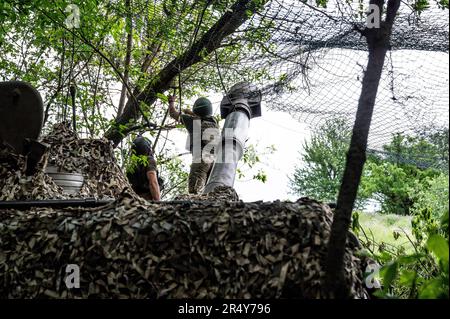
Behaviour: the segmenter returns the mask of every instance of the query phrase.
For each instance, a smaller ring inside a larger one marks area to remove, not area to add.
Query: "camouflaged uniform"
[[[212,151],[211,153],[198,156],[198,154],[193,154],[193,162],[192,162],[189,175],[188,188],[190,194],[197,194],[201,193],[206,184],[214,162],[214,156]],[[193,140],[194,120],[201,120],[201,129],[202,137],[205,129],[212,129],[216,130],[216,134],[220,134],[219,127],[216,121],[212,116],[202,117],[198,117],[185,114],[181,114],[181,120],[189,132],[190,148],[192,154],[194,142]],[[201,150],[203,151],[205,146],[213,140],[211,136],[210,139],[201,141]]]

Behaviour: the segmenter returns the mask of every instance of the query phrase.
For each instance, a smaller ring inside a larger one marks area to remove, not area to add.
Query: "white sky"
[[[310,137],[310,129],[304,124],[300,123],[292,118],[289,114],[264,110],[263,117],[252,119],[250,124],[249,143],[258,145],[258,149],[263,150],[266,146],[275,145],[276,151],[272,154],[261,158],[262,166],[268,177],[266,184],[256,180],[246,181],[237,181],[234,186],[241,199],[246,201],[286,199],[297,199],[299,196],[288,195],[288,175],[292,175],[295,165],[299,164],[300,154],[304,140]]]

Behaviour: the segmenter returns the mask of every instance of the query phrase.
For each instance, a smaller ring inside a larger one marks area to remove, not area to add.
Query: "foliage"
[[[320,200],[328,202],[335,202],[338,194],[345,166],[346,156],[350,142],[351,134],[351,128],[344,118],[326,121],[312,136],[310,141],[304,143],[301,159],[301,165],[296,167],[292,178],[290,178],[290,188],[292,193],[303,196],[308,196]],[[365,199],[361,196],[357,205],[362,205]]]
[[[168,158],[164,160],[161,156],[159,162],[158,168],[160,175],[163,179],[165,184],[165,188],[162,192],[161,197],[164,200],[168,200],[172,199],[176,196],[181,194],[186,193],[187,189],[188,179],[189,174],[182,160],[178,157],[174,158]]]
[[[449,158],[449,133],[448,128],[430,128],[429,130],[425,130],[416,135],[407,135],[399,133],[394,135],[390,143],[383,146],[384,151],[386,152],[383,159],[400,165],[407,164],[413,164],[421,169],[433,169],[448,170]]]
[[[416,200],[417,196],[417,190],[429,187],[429,183],[432,178],[436,176],[436,171],[430,170],[422,170],[412,165],[400,165],[389,162],[382,161],[374,162],[369,161],[366,165],[365,173],[360,186],[361,192],[365,196],[376,200],[381,203],[381,211],[387,214],[410,215],[410,211]]]
[[[420,14],[421,13],[430,7],[430,0],[411,0],[407,2],[409,2],[414,10]],[[439,8],[446,9],[450,8],[449,7],[449,1],[447,0],[434,0],[437,4]]]
[[[259,151],[258,145],[251,144],[246,146],[244,153],[242,157],[242,164],[240,164],[236,171],[237,177],[242,180],[246,178],[248,175],[252,175],[251,179],[259,181],[263,183],[267,182],[267,174],[260,166],[264,164],[261,160],[261,156],[268,156],[274,153],[276,149],[274,145],[269,146]]]
[[[325,122],[312,136],[310,142],[305,142],[303,146],[303,150],[301,158],[302,165],[296,167],[293,176],[290,180],[290,187],[293,193],[314,198],[325,201],[336,201],[337,195],[345,164],[345,155],[347,151],[351,135],[351,131],[347,123],[343,120]]]
[[[387,249],[391,248],[395,246],[397,250],[400,249],[405,253],[410,253],[413,251],[413,247],[405,235],[412,236],[411,216],[405,216],[386,214],[380,214],[375,212],[355,211],[353,214],[353,231],[361,236],[364,242],[371,243],[371,246],[365,248],[373,253],[378,249],[378,245],[382,245]]]
[[[436,167],[444,171],[448,174],[449,166],[449,128],[440,128],[432,127],[420,133],[419,136],[430,144],[432,145],[431,152],[425,153],[422,152],[422,156],[424,155],[428,155],[428,157],[432,157],[436,163],[431,167]]]
[[[137,118],[127,125],[115,126],[115,119],[122,114],[117,102],[122,94],[131,99],[150,83],[158,81],[157,74],[173,60],[183,54],[223,16],[236,1],[185,0],[181,1],[163,0],[152,1],[138,0],[123,1],[69,0],[29,0],[25,1],[2,1],[0,5],[0,80],[21,80],[30,82],[42,94],[46,111],[44,133],[54,124],[70,117],[71,101],[68,91],[70,85],[76,84],[77,94],[75,106],[79,136],[94,138],[102,137],[109,128],[116,127],[124,137],[136,130],[142,130],[142,121]],[[217,57],[213,54],[182,72],[176,82],[182,86],[176,94],[181,96],[182,102],[210,90],[222,91],[223,87],[217,71],[217,64],[232,67],[239,71],[239,61],[252,42],[252,50],[257,51],[260,42],[270,36],[269,31],[259,28],[257,32],[251,32],[254,22],[250,21],[245,30],[229,37],[227,44],[217,50]],[[167,106],[164,92],[156,103],[149,105],[142,103],[141,107],[151,123],[162,123]],[[72,12],[65,12],[69,4],[74,4],[80,8],[80,27],[71,29],[65,22]],[[262,70],[243,69],[241,80],[262,81],[268,75]],[[121,146],[122,161],[128,150],[126,141]],[[226,86],[237,79],[224,76],[223,80]],[[253,0],[254,7],[260,7],[267,1]],[[157,147],[156,154],[165,153],[164,147]],[[254,177],[264,181],[264,173],[258,174]],[[126,46],[129,34],[132,40],[131,47]],[[131,54],[130,62],[126,61],[127,51]],[[168,129],[176,127],[172,122]]]
[[[384,145],[384,151],[381,156],[372,155],[366,165],[364,175],[361,182],[360,189],[363,196],[374,199],[381,203],[383,213],[389,214],[410,215],[415,202],[418,200],[418,193],[429,187],[432,180],[441,173],[435,168],[440,166],[441,161],[445,161],[445,157],[437,155],[443,153],[439,146],[442,142],[442,138],[432,138],[420,136],[406,136],[402,134],[396,134],[389,144]],[[433,133],[436,137],[438,133]]]
[[[413,206],[412,211],[414,217],[412,223],[413,223],[414,235],[419,242],[423,241],[426,237],[426,234],[435,233],[448,237],[448,227],[442,227],[442,221],[440,220],[442,216],[447,216],[449,209],[449,182],[448,175],[442,174],[432,180],[431,181],[429,187],[424,189],[418,190],[417,200]]]
[[[156,81],[155,75],[172,60],[182,54],[224,14],[235,1],[185,0],[181,1],[161,0],[156,1],[132,0],[128,8],[125,1],[65,0],[51,1],[28,0],[24,1],[3,1],[0,7],[0,45],[2,52],[0,59],[0,80],[17,79],[31,82],[43,95],[50,112],[46,128],[68,115],[65,109],[68,102],[67,93],[70,82],[76,82],[78,88],[77,105],[80,130],[91,137],[101,136],[110,125],[110,120],[118,115],[117,99],[125,70],[129,70],[128,85],[137,93],[150,82]],[[222,87],[212,57],[206,57],[205,61],[194,65],[180,76],[182,87],[181,94],[184,100],[209,90],[221,91]],[[256,43],[269,36],[269,32],[259,29],[258,33],[242,32],[234,43],[220,49],[217,60],[221,64],[238,64],[245,41]],[[80,8],[80,28],[69,29],[65,22],[72,12],[65,12],[69,4],[74,4]],[[162,121],[155,110],[161,104],[145,106],[152,123]],[[242,74],[247,74],[249,80],[260,79],[265,75],[262,69],[254,72],[248,69]],[[130,32],[132,36],[131,59],[130,64],[126,65],[127,44],[126,38]],[[254,6],[261,6],[265,1],[255,0]]]
[[[412,246],[413,250],[405,250],[404,245],[394,245],[377,241],[372,237],[367,235],[367,231],[358,222],[354,222],[354,229],[360,235],[360,239],[364,247],[369,250],[371,256],[382,265],[380,272],[383,288],[375,293],[378,297],[385,298],[449,298],[449,268],[448,257],[449,251],[448,240],[448,203],[445,211],[440,206],[441,215],[431,214],[428,206],[419,207],[421,203],[425,203],[427,198],[434,195],[434,190],[425,190],[418,196],[426,199],[416,203],[415,208],[420,213],[413,218],[411,223],[413,237],[404,230],[394,230],[393,235],[397,241],[405,237]],[[438,177],[435,182],[442,178]]]
[[[358,194],[358,207],[363,207],[364,203],[369,199],[375,200],[381,204],[381,211],[386,214],[410,215],[415,208],[427,205],[436,211],[436,205],[445,206],[442,202],[448,183],[445,170],[440,169],[448,163],[448,129],[436,129],[413,136],[401,134],[395,134],[390,143],[383,146],[383,151],[379,153],[369,153],[363,172]],[[312,197],[324,201],[334,202],[337,197],[345,165],[345,155],[348,149],[351,133],[349,125],[342,119],[327,121],[313,135],[310,141],[303,144],[302,165],[296,167],[290,182],[291,191],[295,194]],[[430,187],[434,190],[433,195],[427,191]],[[443,213],[441,208],[436,214]]]
[[[129,173],[133,173],[136,171],[137,167],[141,165],[144,166],[148,165],[148,156],[144,155],[137,155],[133,152],[129,155],[128,164],[126,167],[126,172]]]

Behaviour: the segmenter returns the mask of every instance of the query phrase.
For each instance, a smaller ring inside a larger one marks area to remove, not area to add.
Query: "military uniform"
[[[212,116],[201,117],[184,114],[180,116],[182,121],[189,133],[189,148],[193,155],[193,161],[190,169],[188,185],[189,193],[193,194],[197,194],[201,193],[207,181],[213,165],[214,163],[214,157],[213,148],[209,154],[203,154],[204,147],[215,138],[209,135],[209,139],[201,140],[201,153],[193,152],[194,144],[194,126],[195,120],[201,120],[201,126],[200,131],[202,137],[205,130],[210,129],[216,130],[216,134],[220,134],[218,124]]]
[[[132,165],[127,168],[127,177],[133,189],[137,194],[146,199],[152,200],[150,191],[149,182],[147,176],[147,172],[154,171],[158,174],[157,166],[152,149],[148,141],[144,141],[145,138],[140,137],[136,139],[133,144],[132,151],[135,155],[140,156],[147,156],[147,164],[138,163],[137,165]],[[159,177],[157,182],[161,183]]]

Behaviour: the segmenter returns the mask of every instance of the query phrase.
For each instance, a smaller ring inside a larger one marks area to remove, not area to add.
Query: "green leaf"
[[[430,236],[427,241],[427,248],[436,255],[437,258],[445,264],[443,265],[448,265],[449,259],[449,248],[448,241],[441,236],[436,234],[431,236]]]
[[[419,299],[434,299],[438,298],[444,294],[446,293],[443,290],[442,280],[440,278],[436,278],[431,280],[424,284],[420,290],[419,295]]]
[[[393,258],[393,256],[389,253],[385,251],[381,251],[377,258],[381,263],[386,263],[392,260]]]
[[[413,3],[413,8],[419,13],[420,13],[426,9],[430,8],[429,7],[429,3],[428,0],[416,0],[414,4]]]
[[[405,270],[403,271],[402,271],[399,277],[399,284],[410,287],[413,283],[417,274],[415,271],[409,270]]]
[[[368,257],[372,258],[373,256],[371,252],[367,249],[363,248],[364,249],[361,249],[355,252],[355,256],[362,258],[367,257]]]
[[[157,98],[166,103],[168,103],[168,97],[166,95],[159,93],[157,94]]]
[[[441,223],[443,226],[447,226],[448,228],[449,218],[449,212],[448,210],[442,215],[441,219]]]
[[[449,1],[447,0],[438,0],[438,5],[443,9],[449,9]]]
[[[413,255],[408,255],[402,256],[397,259],[397,262],[402,265],[406,265],[411,264],[420,261],[418,260],[426,256],[423,254],[411,254]]]
[[[316,0],[316,5],[319,7],[327,8],[327,4],[328,0]]]
[[[381,290],[377,290],[372,294],[376,297],[381,298],[386,298],[387,295],[385,291]]]
[[[383,267],[382,268],[380,272],[382,274],[383,278],[384,289],[387,290],[391,286],[393,282],[396,278],[398,274],[398,262],[395,261],[388,264]]]

